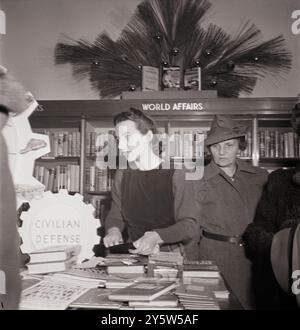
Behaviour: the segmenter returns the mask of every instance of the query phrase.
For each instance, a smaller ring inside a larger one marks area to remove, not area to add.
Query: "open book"
[[[64,281],[60,281],[52,279],[45,279],[26,289],[22,291],[20,304],[19,309],[42,310],[63,310],[67,308],[73,301],[85,293],[89,288],[83,286],[70,283]]]

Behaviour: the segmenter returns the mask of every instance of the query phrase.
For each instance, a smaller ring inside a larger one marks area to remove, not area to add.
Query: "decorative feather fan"
[[[205,30],[201,26],[204,18],[211,6],[210,2],[206,0],[144,0],[138,7],[127,25],[122,31],[118,40],[114,41],[104,32],[100,34],[93,43],[81,39],[77,41],[66,37],[67,41],[58,43],[55,50],[55,64],[71,63],[74,77],[78,79],[89,77],[93,88],[98,91],[102,98],[119,96],[123,91],[134,90],[141,87],[141,70],[143,65],[159,67],[179,65],[184,69],[200,65],[202,72],[202,89],[217,89],[219,97],[238,97],[241,92],[251,94],[258,80],[270,75],[276,79],[289,71],[291,67],[292,56],[285,46],[284,38],[279,36],[267,41],[262,41],[261,31],[254,25],[247,22],[234,37],[228,34],[221,28],[212,24]]]

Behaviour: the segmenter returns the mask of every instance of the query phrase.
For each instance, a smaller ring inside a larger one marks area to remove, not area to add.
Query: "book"
[[[65,271],[56,273],[52,275],[53,277],[57,279],[68,280],[74,282],[82,283],[84,285],[88,285],[88,286],[97,288],[98,287],[104,287],[109,277],[106,272],[106,270],[100,267],[86,268],[79,268],[75,267],[77,268],[72,268]]]
[[[185,261],[183,265],[183,271],[182,276],[183,278],[188,277],[209,277],[218,278],[220,273],[219,267],[212,261],[210,260],[204,260],[202,261]]]
[[[149,256],[147,273],[149,277],[169,278],[173,278],[180,277],[182,273],[183,256],[177,252],[164,252],[162,251],[157,254],[151,255]]]
[[[177,296],[171,293],[167,293],[167,294],[161,296],[153,300],[148,302],[142,301],[130,301],[129,304],[130,307],[174,307],[178,306],[178,300]]]
[[[175,288],[177,285],[175,281],[157,280],[143,280],[135,283],[125,288],[112,292],[109,296],[109,300],[124,301],[151,301],[168,292]]]
[[[149,66],[143,66],[142,69],[142,90],[143,92],[148,91],[158,91],[159,89],[159,69],[155,67]]]
[[[114,274],[137,274],[141,275],[145,273],[145,267],[147,264],[148,258],[142,256],[130,254],[108,254],[101,264],[101,265],[106,266],[106,270],[109,275]]]
[[[122,265],[118,266],[116,265],[112,265],[107,267],[107,272],[109,275],[116,274],[135,274],[140,275],[145,273],[145,266],[143,265]]]
[[[220,277],[218,278],[184,278],[183,280],[183,284],[187,284],[194,285],[203,286],[213,292],[215,298],[219,300],[223,300],[223,301],[228,299],[230,294],[222,278]]]
[[[34,263],[30,263],[26,265],[28,269],[28,274],[41,274],[59,272],[69,269],[76,264],[77,260],[77,256],[75,256],[67,260],[60,261],[54,262]]]
[[[200,285],[197,283],[193,283],[191,284],[182,284],[176,289],[175,293],[184,309],[203,309],[216,310],[220,309],[218,304],[211,289],[205,285]]]
[[[78,285],[73,284],[65,281],[59,281],[51,279],[45,279],[22,291],[19,309],[44,310],[63,310],[67,308],[69,304],[86,292],[89,289]]]
[[[41,249],[33,251],[29,253],[30,261],[30,263],[41,263],[46,262],[63,261],[68,259],[79,254],[81,250],[81,246],[79,245],[63,245],[61,246],[51,246]]]
[[[120,302],[109,300],[108,296],[114,291],[110,289],[99,289],[95,288],[89,290],[82,295],[71,303],[69,307],[75,308],[96,309],[115,309],[117,310],[121,308],[123,304],[124,303]]]
[[[163,89],[168,89],[166,90],[175,89],[180,89],[180,67],[178,66],[174,66],[172,67],[163,67],[162,70],[162,85]]]
[[[184,89],[187,90],[201,90],[201,68],[199,67],[195,67],[187,69],[186,68],[184,75]]]

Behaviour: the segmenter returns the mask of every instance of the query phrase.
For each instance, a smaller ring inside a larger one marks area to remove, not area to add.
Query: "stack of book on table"
[[[113,291],[109,296],[109,300],[113,301],[117,301],[126,303],[134,309],[152,309],[169,308],[173,309],[178,307],[177,300],[176,296],[172,295],[171,292],[173,290],[178,286],[178,281],[172,281],[164,279],[146,278],[137,281],[131,285],[121,289]]]
[[[77,283],[91,288],[104,287],[105,287],[107,281],[109,277],[104,269],[98,267],[88,268],[78,268],[78,266],[75,267],[77,268],[72,268],[68,270],[61,272],[56,273],[52,275],[53,278],[68,281],[73,283]]]
[[[153,300],[146,302],[148,301],[129,301],[128,304],[130,308],[137,309],[145,310],[156,309],[154,310],[161,309],[183,309],[178,303],[178,299],[176,295],[172,292],[173,293],[168,293],[161,296]]]
[[[219,301],[225,301],[229,299],[230,294],[221,276],[218,278],[213,278],[193,277],[189,277],[183,278],[183,284],[187,284],[194,285],[203,286],[212,292],[215,297]]]
[[[100,264],[106,267],[107,274],[111,275],[118,274],[135,274],[140,276],[145,274],[145,267],[148,261],[147,257],[131,254],[109,254],[104,259],[103,263]]]
[[[52,246],[38,250],[29,252],[30,262],[26,265],[28,270],[28,274],[40,274],[57,272],[64,271],[69,269],[77,263],[77,257],[81,250],[81,245],[69,245],[67,246],[64,245],[60,246]]]
[[[183,264],[183,270],[182,277],[184,278],[189,277],[193,277],[214,278],[218,279],[220,275],[220,271],[219,268],[215,263],[215,262],[210,260],[194,261],[187,261],[185,260]]]
[[[218,303],[214,296],[213,291],[209,289],[206,285],[199,285],[199,283],[194,283],[190,284],[182,284],[176,289],[175,293],[177,296],[181,305],[182,305],[184,309],[193,310],[219,310],[220,308]]]
[[[183,256],[178,252],[164,252],[162,251],[157,254],[150,255],[148,261],[148,267],[147,274],[151,277],[166,278],[170,279],[177,278],[181,277],[183,264]]]
[[[114,309],[118,310],[122,308],[123,307],[125,307],[123,302],[109,300],[109,295],[114,291],[111,289],[91,289],[85,293],[75,300],[68,306],[72,308],[89,309]]]
[[[126,273],[124,277],[122,274],[114,274],[116,275],[109,276],[109,277],[106,281],[105,287],[108,289],[119,289],[127,287],[132,284],[144,277],[129,276],[128,277]]]

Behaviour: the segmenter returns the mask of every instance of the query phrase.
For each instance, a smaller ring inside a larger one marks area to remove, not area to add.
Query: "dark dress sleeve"
[[[110,228],[115,227],[119,228],[121,232],[122,232],[125,226],[122,216],[121,211],[121,191],[122,177],[123,173],[121,170],[117,170],[115,174],[114,182],[113,182],[111,194],[112,194],[112,201],[111,208],[105,220],[105,231],[109,230]]]
[[[270,175],[258,205],[253,223],[249,224],[244,234],[245,247],[248,258],[252,260],[259,258],[269,257],[273,236],[279,230],[277,218],[278,214],[278,207],[279,193],[282,188],[282,181],[280,172],[272,172]]]
[[[182,170],[175,170],[173,176],[174,212],[175,224],[165,228],[159,229],[154,229],[160,236],[165,243],[168,244],[183,242],[191,239],[198,235],[198,228],[199,230],[198,219],[200,214],[199,205],[196,199],[197,187],[196,185],[198,181],[190,180],[186,180],[185,176],[186,172]]]

